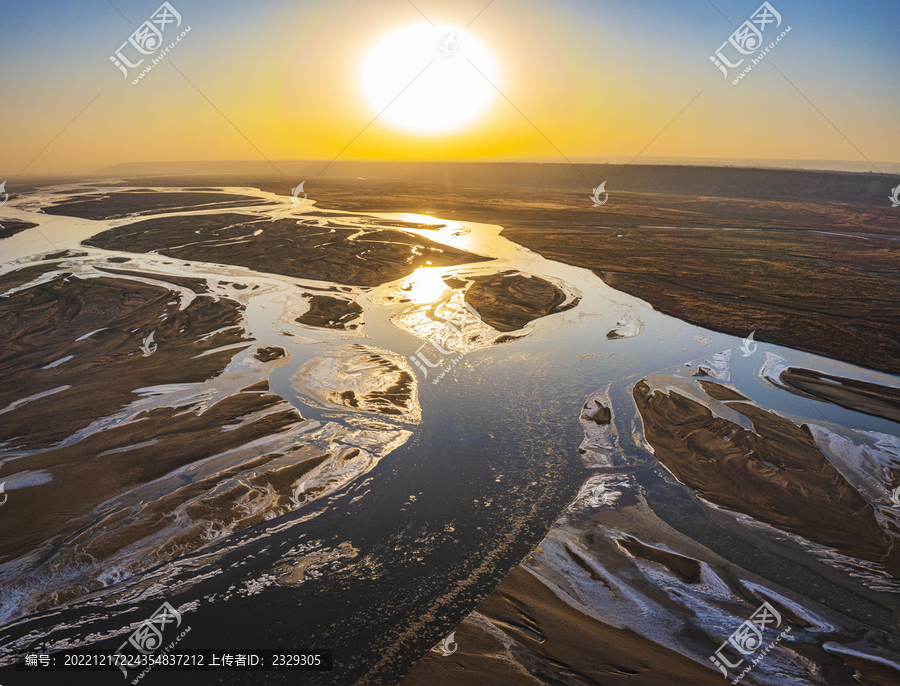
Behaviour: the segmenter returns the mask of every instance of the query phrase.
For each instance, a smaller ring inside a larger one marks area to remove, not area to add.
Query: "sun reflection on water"
[[[414,303],[421,304],[437,302],[448,288],[442,279],[442,270],[424,267],[419,267],[408,277],[408,285],[411,287],[404,296]]]

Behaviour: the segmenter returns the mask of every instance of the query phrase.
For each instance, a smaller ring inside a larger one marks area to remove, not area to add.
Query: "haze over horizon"
[[[194,160],[125,162],[74,169],[67,171],[35,173],[27,171],[20,177],[22,181],[61,178],[100,178],[150,176],[201,176],[214,175],[233,176],[284,177],[292,181],[297,174],[313,179],[321,169],[321,179],[355,178],[366,179],[358,175],[365,173],[387,179],[395,177],[392,171],[406,167],[419,169],[424,165],[507,165],[511,164],[570,167],[575,164],[579,169],[587,166],[690,167],[799,171],[880,174],[900,174],[900,163],[873,160],[872,163],[846,160],[807,160],[695,158],[578,158],[563,159],[557,158],[507,160],[500,159],[482,160],[347,160],[285,159],[263,160],[240,159],[230,160]],[[0,170],[0,178],[14,178],[15,170]]]

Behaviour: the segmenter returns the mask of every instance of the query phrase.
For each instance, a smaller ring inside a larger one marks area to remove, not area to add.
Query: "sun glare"
[[[364,91],[375,112],[381,112],[381,118],[397,129],[424,134],[450,131],[470,125],[481,116],[495,96],[497,81],[496,69],[489,52],[470,35],[460,30],[426,25],[414,25],[397,31],[385,37],[367,54],[362,69],[362,83]]]
[[[407,292],[406,297],[414,303],[419,304],[430,303],[438,301],[443,294],[448,288],[442,279],[440,270],[419,267],[415,271],[409,278],[409,283],[412,288]]]

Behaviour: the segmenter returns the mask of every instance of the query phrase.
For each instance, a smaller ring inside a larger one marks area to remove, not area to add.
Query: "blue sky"
[[[345,159],[551,159],[560,151],[572,158],[631,156],[652,142],[645,157],[807,159],[900,162],[900,3],[881,0],[859,4],[834,0],[771,2],[792,32],[736,87],[709,62],[709,57],[760,5],[759,0],[644,0],[639,2],[502,0],[472,0],[366,0],[238,2],[230,0],[172,0],[192,33],[135,87],[109,62],[109,56],[161,2],[92,0],[84,2],[3,3],[0,30],[0,87],[4,96],[0,124],[6,135],[0,173],[71,171],[139,161],[257,159],[331,159],[378,113],[368,109],[358,77],[367,50],[393,28],[429,21],[462,28],[484,9],[466,30],[493,54],[499,69],[498,95],[488,112],[468,130],[428,138],[393,129],[379,119],[343,153]],[[29,164],[54,136],[57,140]]]

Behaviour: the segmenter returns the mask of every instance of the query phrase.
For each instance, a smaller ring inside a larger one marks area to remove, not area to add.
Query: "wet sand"
[[[792,388],[850,409],[900,422],[900,389],[843,378],[804,369],[787,368],[779,377],[780,381]]]
[[[356,321],[362,316],[362,308],[353,300],[345,299],[329,296],[304,293],[310,305],[309,310],[295,320],[300,323],[318,327],[345,330],[355,330],[359,325]]]
[[[704,499],[731,510],[744,513],[784,531],[796,533],[807,539],[836,549],[848,556],[880,563],[895,577],[900,577],[900,545],[876,521],[874,509],[841,475],[822,454],[808,429],[754,405],[735,401],[725,401],[726,405],[751,420],[754,430],[749,431],[736,423],[713,415],[707,407],[676,392],[651,391],[643,380],[634,387],[633,395],[644,425],[645,435],[657,457],[679,481],[699,491]]]
[[[504,272],[492,275],[472,277],[470,286],[466,289],[465,300],[477,310],[484,322],[501,332],[512,332],[520,329],[536,319],[570,309],[578,305],[578,298],[564,304],[568,297],[562,290],[543,279],[512,272]]]
[[[370,233],[354,227],[336,228],[318,220],[288,219],[269,220],[243,214],[223,213],[214,215],[145,220],[106,231],[91,238],[84,244],[97,248],[139,253],[156,252],[179,259],[232,265],[293,277],[372,287],[411,274],[416,268],[430,265],[439,266],[480,262],[488,259],[397,230],[373,228]],[[193,236],[191,241],[185,243],[185,235]]]
[[[118,219],[133,216],[147,215],[188,210],[198,210],[211,209],[221,210],[261,204],[260,199],[252,196],[240,196],[232,194],[205,192],[201,189],[197,189],[193,192],[182,192],[145,189],[131,189],[113,188],[111,192],[94,192],[68,197],[63,201],[44,207],[45,214],[75,217],[95,220],[104,219]]]
[[[500,684],[533,685],[555,684],[669,686],[719,683],[722,675],[632,631],[616,628],[572,607],[558,596],[538,577],[521,565],[514,570],[456,631],[457,652],[447,658],[433,652],[423,658],[403,680],[404,686],[450,685],[496,686]]]
[[[9,238],[29,228],[33,228],[36,224],[29,222],[27,222],[5,219],[0,222],[0,239]]]
[[[49,265],[30,267],[0,276],[0,291],[8,294],[0,300],[0,334],[5,342],[0,358],[0,375],[5,380],[0,390],[0,441],[12,442],[20,450],[44,449],[113,413],[134,397],[134,389],[162,384],[199,382],[218,374],[234,353],[229,347],[241,344],[250,345],[240,328],[241,306],[229,301],[186,297],[182,309],[182,293],[113,276],[83,279]],[[152,356],[145,356],[141,346],[152,333],[156,348]],[[29,282],[41,279],[40,285],[27,288]],[[23,403],[23,395],[35,399]]]
[[[294,509],[295,485],[302,477],[308,480],[304,503],[329,494],[374,465],[405,433],[387,425],[362,431],[306,420],[291,404],[269,389],[268,375],[290,358],[284,347],[259,345],[247,332],[245,305],[223,293],[250,290],[243,285],[183,275],[155,273],[126,256],[98,260],[65,250],[35,264],[0,274],[0,333],[6,342],[0,355],[0,441],[5,450],[0,472],[8,496],[0,523],[0,563],[5,563],[3,619],[49,609],[206,546],[210,541],[255,526]],[[254,353],[235,369],[234,359],[249,348]],[[377,388],[369,402],[384,402]]]
[[[754,330],[755,338],[894,373],[900,372],[900,341],[895,306],[900,277],[896,263],[896,242],[900,232],[900,215],[888,206],[877,206],[865,191],[872,175],[846,173],[847,180],[812,172],[673,168],[664,187],[649,184],[660,168],[630,168],[618,183],[627,190],[616,192],[612,184],[609,203],[594,209],[585,193],[544,186],[517,177],[517,183],[496,182],[497,187],[461,188],[425,183],[325,181],[316,184],[316,197],[321,207],[418,213],[504,225],[503,235],[550,259],[594,270],[609,285],[649,302],[656,310],[708,329],[746,338]],[[615,165],[597,173],[618,173]],[[572,177],[569,188],[584,181]],[[276,188],[270,181],[260,187]]]
[[[84,280],[45,264],[1,276],[0,331],[6,342],[0,361],[0,440],[21,456],[3,461],[0,476],[11,488],[0,524],[0,560],[7,561],[42,550],[59,570],[70,569],[49,596],[38,594],[29,603],[35,611],[104,585],[96,571],[118,551],[171,525],[180,506],[201,496],[229,476],[229,470],[175,491],[137,512],[129,504],[112,502],[118,496],[203,460],[303,424],[303,418],[263,383],[211,402],[187,395],[184,406],[154,406],[139,389],[181,384],[183,389],[218,376],[240,348],[252,345],[241,325],[241,306],[232,301],[193,296],[204,289],[180,292],[121,278],[99,277]],[[207,540],[204,532],[214,519],[220,527],[239,529],[252,525],[265,511],[248,518],[224,510],[160,545],[131,571],[194,549]],[[252,468],[265,480],[266,467],[277,455],[262,450],[230,468],[240,474]],[[43,284],[27,287],[29,280],[44,276]],[[132,414],[128,421],[110,422],[109,418]],[[283,482],[281,488],[285,502],[290,491]],[[322,459],[322,453],[311,453],[307,459]],[[181,279],[179,285],[186,289],[191,280]],[[5,581],[16,585],[16,573]]]

